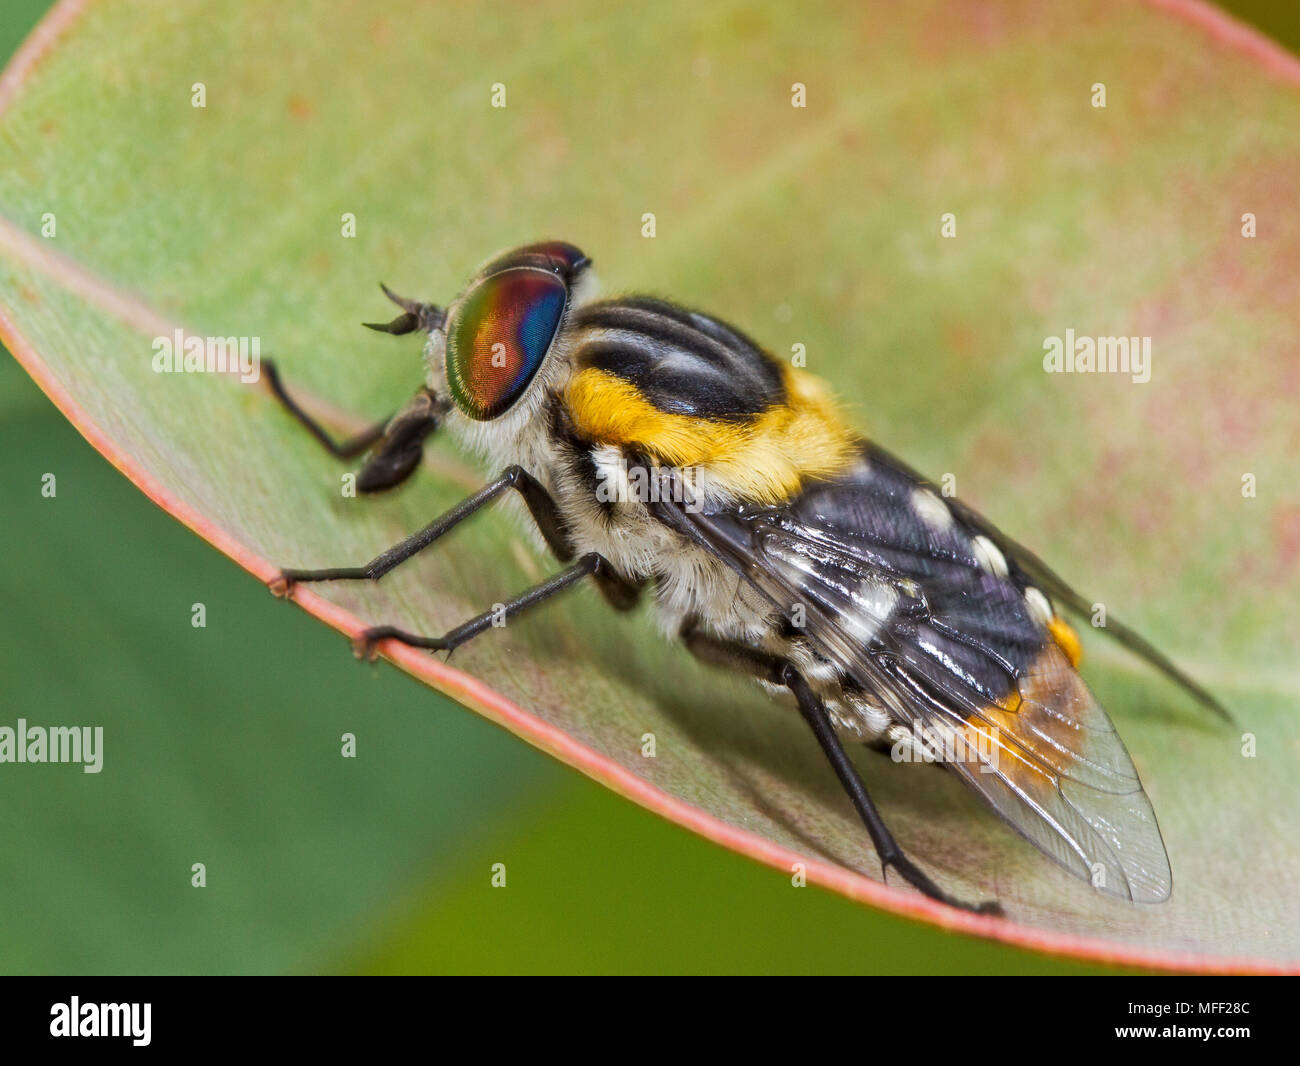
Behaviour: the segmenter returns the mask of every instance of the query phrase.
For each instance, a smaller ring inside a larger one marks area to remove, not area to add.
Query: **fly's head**
[[[527,421],[536,405],[526,402],[541,391],[576,290],[591,261],[574,245],[553,241],[523,246],[495,258],[482,267],[461,294],[446,309],[404,300],[389,294],[406,312],[392,323],[374,327],[390,333],[426,332],[427,385],[390,425],[359,477],[358,486],[363,492],[386,488],[405,479],[417,466],[424,441],[446,414],[478,444],[490,444],[493,437],[511,436]]]
[[[445,393],[457,411],[472,422],[491,423],[513,414],[546,373],[576,287],[591,261],[577,248],[562,242],[547,242],[520,247],[486,263],[447,311],[445,322],[430,347],[430,386]]]

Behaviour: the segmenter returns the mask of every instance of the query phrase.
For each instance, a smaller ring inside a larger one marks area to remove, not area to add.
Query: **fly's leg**
[[[391,639],[416,648],[450,652],[487,629],[502,626],[506,620],[565,591],[587,577],[607,577],[616,582],[624,581],[603,556],[593,552],[584,555],[569,567],[544,582],[517,595],[497,606],[494,610],[483,613],[439,637],[430,637],[413,634],[391,626],[375,627],[367,630],[354,640],[354,652],[358,658],[374,659],[378,642]]]
[[[338,442],[296,402],[284,387],[276,367],[268,360],[263,360],[262,369],[272,392],[286,410],[333,456],[347,460],[368,451],[370,455],[358,474],[357,489],[367,494],[393,487],[411,475],[421,460],[424,442],[437,428],[446,405],[424,387],[399,411],[388,419],[371,426],[352,437]]]
[[[447,405],[427,389],[420,389],[406,406],[395,414],[342,441],[337,441],[286,391],[274,362],[263,359],[261,366],[271,391],[282,406],[333,456],[348,460],[370,450],[370,456],[358,475],[357,489],[365,494],[390,488],[407,479],[419,464],[425,439],[436,430]],[[370,328],[396,336],[418,331],[430,332],[444,324],[445,312],[437,306],[401,298],[381,284],[386,295],[403,310],[403,314],[385,324],[365,323]]]
[[[397,566],[433,543],[460,523],[511,488],[519,492],[548,544],[561,563],[573,559],[573,549],[561,524],[557,508],[541,484],[519,466],[512,466],[483,488],[442,515],[420,531],[408,537],[362,566],[318,569],[283,569],[271,585],[273,593],[283,596],[288,594],[295,583],[338,580],[378,580]]]
[[[375,423],[354,436],[338,442],[313,418],[309,415],[285,389],[276,366],[271,360],[264,359],[261,363],[261,370],[273,394],[284,409],[298,421],[331,455],[341,459],[353,458],[365,452],[381,438],[391,417]]]
[[[907,857],[890,832],[873,803],[861,778],[841,745],[821,699],[794,668],[787,664],[783,672],[783,682],[794,694],[800,711],[810,727],[867,829],[884,869],[891,866],[909,883],[929,897],[957,908],[981,914],[1001,914],[1001,908],[997,901],[988,901],[975,905],[968,904],[945,893]]]
[[[319,569],[284,569],[270,584],[272,592],[279,596],[287,596],[296,583],[335,580],[377,580],[440,538],[461,522],[507,491],[514,490],[520,494],[545,541],[559,562],[568,564],[574,557],[575,551],[554,501],[539,482],[519,466],[512,466],[496,479],[416,533],[384,552],[363,566]],[[616,609],[625,610],[634,606],[639,598],[640,587],[615,572],[607,561],[591,572],[606,600]]]
[[[784,685],[783,671],[787,663],[783,658],[740,642],[717,637],[705,631],[696,618],[687,618],[679,629],[678,636],[690,653],[703,662],[744,673],[775,685]]]
[[[704,632],[695,619],[688,619],[681,628],[679,635],[688,649],[703,661],[744,671],[768,682],[790,688],[801,714],[808,724],[867,830],[885,871],[891,866],[910,884],[928,897],[960,909],[982,914],[1001,914],[1001,906],[993,900],[972,906],[947,894],[907,857],[889,830],[871,799],[864,783],[840,742],[822,700],[787,660],[741,642],[726,640]]]

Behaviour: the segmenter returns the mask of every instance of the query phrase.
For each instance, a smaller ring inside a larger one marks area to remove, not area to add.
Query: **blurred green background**
[[[80,438],[11,359],[0,361],[0,470],[5,491],[0,633],[3,721],[104,724],[106,772],[97,779],[66,768],[5,767],[0,776],[0,901],[7,918],[0,954],[3,972],[279,972],[320,971],[1068,973],[1109,972],[947,934],[867,909],[816,889],[794,890],[786,878],[696,838],[599,787],[391,668],[360,668],[338,635],[273,599],[250,577],[155,507]],[[1300,10],[1290,3],[1237,3],[1225,6],[1293,48],[1300,44]],[[44,0],[5,0],[0,16],[0,54],[8,57],[49,6]],[[356,788],[345,808],[316,805],[312,782],[322,773],[352,773]],[[163,780],[189,802],[160,810],[150,785]],[[356,763],[338,758],[338,737],[347,730],[360,736]],[[190,889],[190,864],[207,863],[208,888]],[[45,472],[58,474],[58,497],[45,500],[38,489]],[[508,863],[509,889],[490,887],[490,867]],[[207,628],[189,625],[194,602],[206,605]]]

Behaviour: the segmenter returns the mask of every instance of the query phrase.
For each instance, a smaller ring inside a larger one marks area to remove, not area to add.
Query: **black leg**
[[[336,441],[316,420],[306,413],[285,388],[274,363],[264,359],[261,365],[272,393],[286,410],[331,454],[338,458],[352,458],[374,448],[374,452],[359,474],[357,485],[360,492],[369,493],[391,488],[409,477],[420,461],[423,442],[437,427],[446,405],[426,389],[421,389],[402,411],[343,441]],[[366,323],[370,328],[396,335],[420,331],[430,332],[444,324],[445,312],[437,306],[400,297],[381,284],[384,293],[405,312],[387,324]]]
[[[786,665],[784,681],[794,694],[801,713],[809,725],[868,831],[884,869],[892,866],[907,882],[929,897],[957,908],[981,914],[1001,914],[1001,908],[997,901],[988,901],[975,905],[968,904],[945,893],[907,857],[895,840],[872,802],[865,786],[839,741],[822,701],[792,666]]]
[[[499,477],[419,531],[376,557],[363,566],[319,569],[284,569],[269,585],[276,596],[287,596],[295,583],[334,580],[376,580],[436,541],[461,522],[508,490],[518,491],[552,552],[562,564],[574,559],[574,551],[555,503],[540,483],[520,467],[512,466]],[[639,595],[639,587],[619,574],[606,562],[592,572],[603,595],[617,609],[627,609],[635,605]]]
[[[487,629],[500,626],[504,621],[568,589],[586,577],[613,572],[610,563],[597,553],[588,553],[560,573],[502,603],[498,609],[483,613],[439,637],[429,637],[413,634],[391,626],[382,626],[369,629],[354,640],[354,652],[358,658],[374,659],[379,641],[391,639],[413,647],[450,652]]]
[[[285,409],[316,438],[329,453],[339,458],[352,458],[364,452],[383,436],[389,420],[385,419],[371,426],[352,437],[337,443],[320,424],[303,410],[284,388],[276,367],[272,361],[264,359],[261,363],[261,369],[273,394]]]
[[[283,569],[270,585],[276,595],[287,595],[295,583],[334,580],[377,580],[437,540],[461,522],[511,488],[520,492],[552,549],[562,563],[574,556],[566,536],[562,531],[554,504],[541,485],[521,468],[514,466],[506,470],[502,475],[419,531],[376,557],[363,566],[319,569]]]
[[[789,688],[794,695],[801,714],[807,722],[869,833],[884,870],[892,866],[907,881],[925,895],[956,908],[984,914],[1001,914],[1001,906],[993,901],[970,905],[945,893],[905,855],[877,811],[861,778],[840,742],[821,699],[792,665],[779,657],[740,642],[722,639],[700,630],[697,619],[687,619],[678,634],[692,654],[712,664],[741,670],[759,678]]]
[[[408,404],[393,416],[343,441],[335,441],[319,423],[304,411],[284,387],[275,364],[264,359],[262,367],[271,390],[283,407],[333,456],[344,459],[352,458],[370,449],[372,453],[358,475],[357,489],[367,494],[390,488],[405,480],[419,464],[425,439],[436,429],[447,406],[426,389],[420,389]]]
[[[414,471],[421,459],[425,440],[436,430],[447,405],[426,388],[421,388],[394,418],[390,421],[358,475],[357,488],[360,492],[369,494],[390,488],[406,480]]]
[[[714,636],[701,628],[697,618],[687,618],[679,629],[678,636],[691,654],[708,664],[745,673],[776,685],[785,685],[784,672],[787,662],[782,658],[738,641],[728,640]]]

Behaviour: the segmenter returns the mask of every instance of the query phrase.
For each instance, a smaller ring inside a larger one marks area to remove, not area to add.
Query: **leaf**
[[[594,257],[608,291],[646,289],[709,308],[783,354],[804,343],[810,369],[833,382],[865,430],[935,478],[954,473],[959,493],[1190,669],[1234,710],[1242,729],[1224,728],[1092,633],[1084,667],[1124,736],[1158,812],[1175,873],[1173,900],[1148,908],[1107,900],[1051,865],[935,770],[857,758],[896,836],[954,894],[1002,899],[1006,920],[955,913],[881,877],[862,830],[795,715],[748,684],[707,672],[657,636],[649,616],[611,617],[589,592],[472,643],[448,664],[409,649],[392,652],[403,668],[626,796],[715,841],[854,898],[943,925],[1059,953],[1171,968],[1295,969],[1300,943],[1291,897],[1300,875],[1296,645],[1300,631],[1300,499],[1293,479],[1300,229],[1292,198],[1300,151],[1300,65],[1215,12],[1195,6],[972,4],[807,10],[691,5],[298,5],[286,10],[136,3],[61,5],[0,82],[0,137],[13,159],[0,178],[0,333],[33,377],[97,448],[162,506],[264,581],[279,567],[359,563],[428,521],[478,481],[445,441],[417,483],[381,500],[342,498],[339,469],[259,390],[203,375],[154,375],[151,341],[181,327],[204,335],[257,336],[290,381],[358,421],[391,411],[420,380],[418,342],[368,335],[355,324],[387,313],[376,280],[417,298],[447,301],[494,250],[547,235],[572,240]],[[520,526],[498,512],[371,587],[303,590],[300,604],[347,634],[380,620],[438,633],[549,571]],[[1152,380],[1043,373],[1043,340],[1066,333],[1152,337]],[[57,216],[57,239],[39,237],[45,213]],[[642,734],[655,733],[657,758],[641,758]],[[657,237],[640,237],[643,213],[656,214]],[[957,237],[939,236],[945,212],[956,215]],[[793,84],[806,85],[807,108],[791,107]],[[1258,237],[1242,237],[1243,213],[1257,217]],[[490,106],[495,83],[506,85],[507,107]],[[190,106],[195,82],[205,84],[206,108]]]

